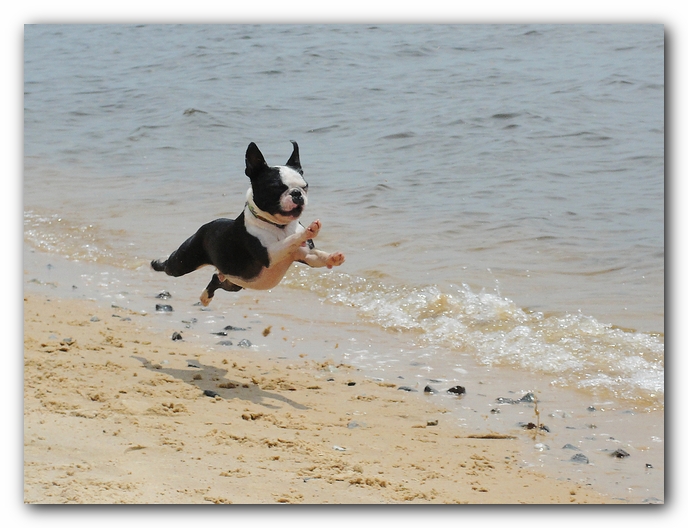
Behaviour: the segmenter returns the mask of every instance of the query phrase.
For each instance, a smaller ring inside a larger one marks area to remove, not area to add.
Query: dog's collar
[[[253,216],[258,219],[262,221],[277,227],[283,229],[287,226],[284,224],[280,224],[272,221],[262,216],[257,213],[256,209],[250,201],[251,200],[246,200],[246,206]]]

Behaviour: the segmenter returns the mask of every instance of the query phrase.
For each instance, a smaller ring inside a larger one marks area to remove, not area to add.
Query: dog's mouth
[[[302,213],[304,209],[304,205],[296,205],[291,210],[287,211],[281,211],[280,214],[282,216],[292,218],[298,218]]]

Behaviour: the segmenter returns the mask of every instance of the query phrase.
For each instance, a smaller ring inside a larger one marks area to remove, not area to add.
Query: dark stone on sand
[[[645,466],[646,468],[651,469],[653,468],[652,464],[648,463],[646,463]]]
[[[92,316],[94,317],[91,317],[90,321],[93,322],[98,322],[101,320],[96,316]]]
[[[214,398],[215,397],[220,395],[214,391],[210,390],[204,390],[203,393],[205,396],[212,397]]]
[[[357,384],[354,382],[349,382],[348,381],[347,386],[354,386]]]
[[[226,331],[245,331],[246,329],[246,328],[231,326],[233,325],[227,325],[229,326],[225,326],[224,329]]]
[[[534,393],[530,392],[529,392],[517,401],[524,403],[531,403],[535,402],[535,397]]]
[[[424,393],[435,393],[436,391],[431,386],[427,385],[426,385],[424,389]]]
[[[223,331],[219,331],[221,332],[215,332],[211,333],[214,335],[221,336],[227,336],[227,332]]]
[[[532,422],[524,423],[521,422],[520,424],[522,428],[530,430],[534,429],[538,429],[542,431],[549,432],[551,432],[550,431],[549,427],[543,424],[540,424],[539,426]]]
[[[465,387],[458,385],[447,390],[447,392],[454,394],[461,395],[466,393],[466,391]]]
[[[567,449],[572,450],[579,451],[581,450],[577,447],[571,444],[568,443],[564,445],[562,449]]]
[[[219,342],[216,344],[223,346],[232,346],[233,344],[233,342],[229,340],[224,340]]]
[[[417,392],[417,390],[413,388],[406,386],[401,386],[397,389],[400,390],[408,392]]]
[[[200,364],[195,360],[187,360],[187,363],[188,367],[198,368],[202,368]]]
[[[156,298],[161,299],[168,299],[172,297],[170,293],[167,291],[163,291],[156,295]]]
[[[427,422],[427,426],[437,426],[438,424],[438,420],[428,420]]]
[[[586,456],[581,453],[576,453],[578,454],[573,455],[570,460],[575,463],[588,464],[589,460]]]
[[[174,341],[178,340],[182,340],[182,336],[181,333],[177,332],[174,332],[172,335],[172,340]]]
[[[172,312],[174,311],[172,306],[171,305],[163,304],[156,304],[155,308],[157,312]]]
[[[630,456],[631,455],[622,449],[618,449],[610,455],[616,458],[625,458]]]
[[[489,411],[493,414],[497,414],[501,413],[501,410],[497,408],[493,408]]]
[[[248,348],[252,346],[252,343],[247,339],[242,339],[237,345],[243,348]]]
[[[589,406],[587,409],[587,411],[592,412],[596,411],[596,408],[593,406]]]

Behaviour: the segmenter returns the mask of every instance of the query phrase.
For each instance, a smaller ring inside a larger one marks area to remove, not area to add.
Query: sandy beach
[[[24,294],[24,502],[34,504],[194,504],[198,503],[237,504],[301,503],[306,504],[496,503],[503,504],[593,504],[618,502],[586,485],[548,477],[533,469],[520,466],[519,439],[503,435],[470,434],[442,420],[446,410],[386,382],[375,382],[348,365],[308,360],[267,359],[248,350],[233,349],[222,355],[182,340],[175,340],[147,330],[147,315],[125,309],[103,307],[91,301]],[[271,328],[255,328],[254,333],[271,333]]]

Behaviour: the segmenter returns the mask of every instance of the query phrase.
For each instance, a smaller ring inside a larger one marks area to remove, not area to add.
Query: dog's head
[[[277,224],[287,224],[300,217],[307,204],[307,195],[308,185],[304,179],[299,156],[299,149],[296,141],[291,141],[293,145],[293,152],[285,166],[268,166],[261,152],[254,142],[250,142],[246,152],[246,167],[245,172],[251,181],[250,198],[261,211],[268,214]]]

